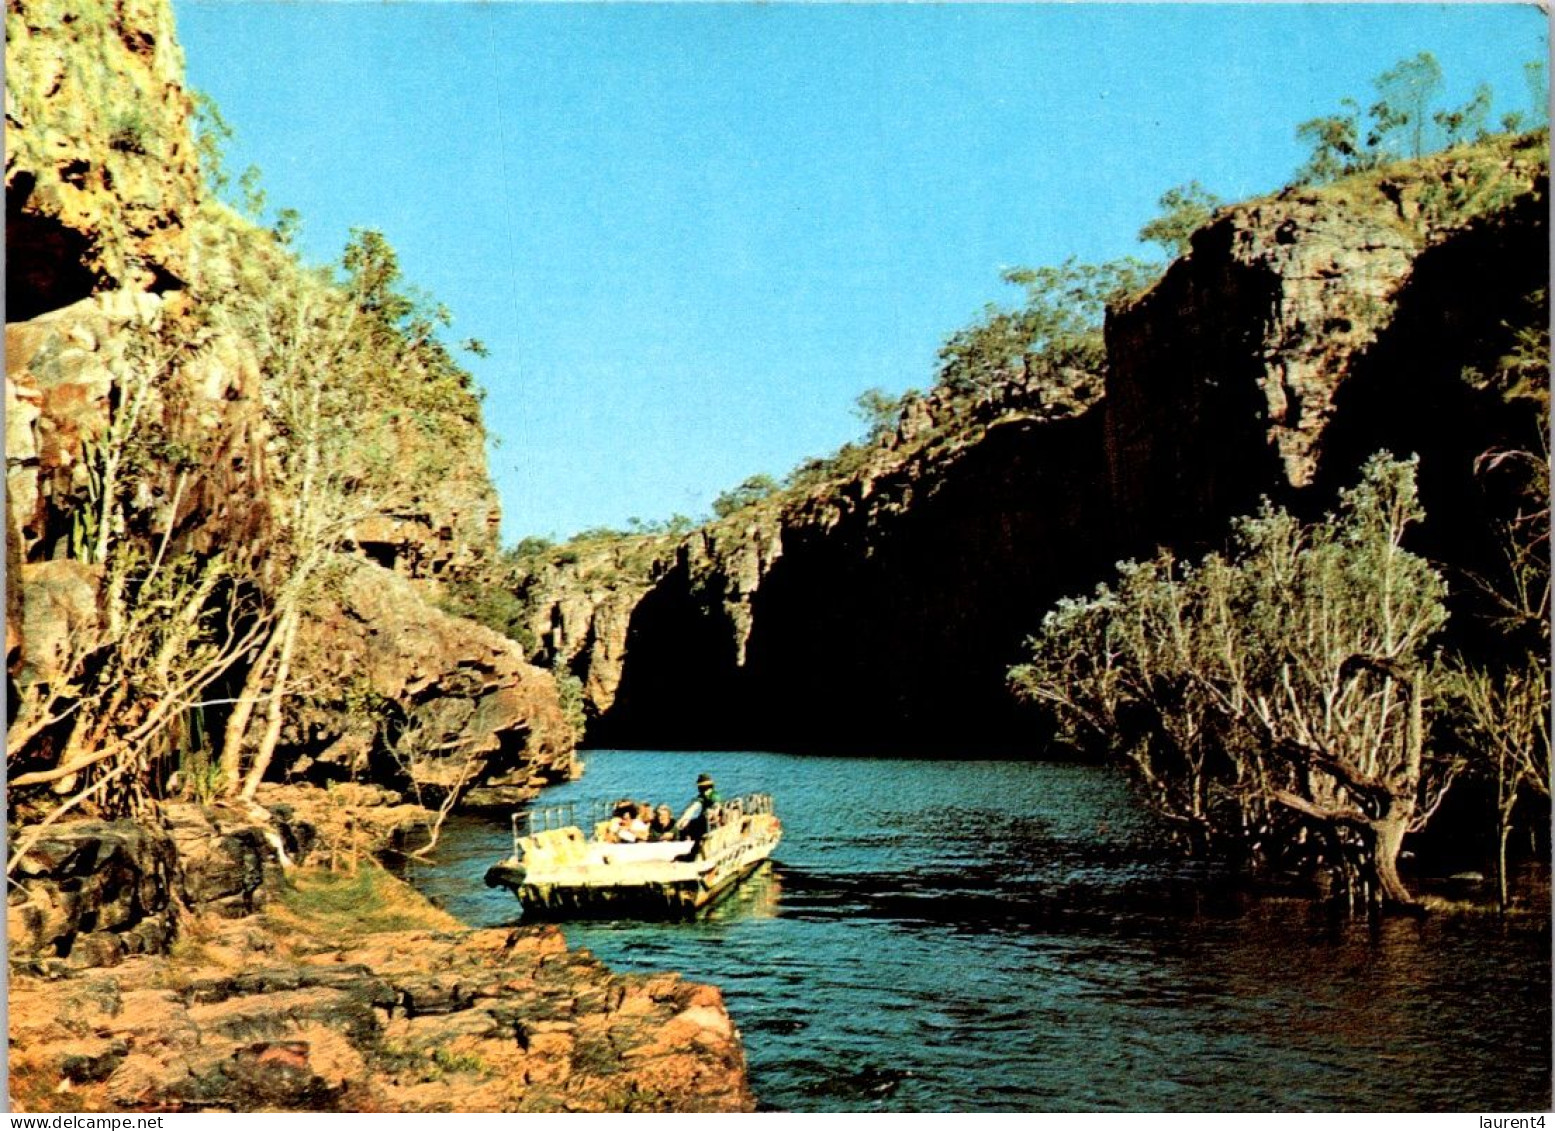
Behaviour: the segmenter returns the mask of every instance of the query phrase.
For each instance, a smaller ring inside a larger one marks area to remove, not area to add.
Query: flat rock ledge
[[[291,936],[254,921],[209,920],[190,925],[166,956],[135,955],[115,966],[50,977],[13,971],[10,987],[11,1091],[16,1110],[309,1111],[663,1111],[718,1112],[753,1110],[742,1046],[717,988],[685,982],[677,974],[617,976],[586,952],[569,951],[556,927],[386,931],[360,936],[345,944]]]
[[[569,951],[560,929],[546,924],[471,930],[371,861],[390,837],[428,816],[390,791],[367,787],[266,787],[263,808],[167,803],[151,821],[65,821],[38,840],[11,887],[9,913],[10,1096],[17,1111],[753,1111],[742,1043],[717,988],[684,981],[678,974],[616,975],[586,951]]]

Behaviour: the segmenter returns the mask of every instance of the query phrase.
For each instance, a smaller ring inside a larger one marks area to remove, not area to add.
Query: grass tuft
[[[458,919],[433,905],[421,895],[374,863],[364,861],[352,872],[310,868],[294,869],[280,898],[265,912],[281,926],[290,926],[327,939],[336,940],[372,933],[408,930],[458,930],[466,927]]]

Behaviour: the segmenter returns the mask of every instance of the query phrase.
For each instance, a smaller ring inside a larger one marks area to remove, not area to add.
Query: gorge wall
[[[173,933],[170,907],[199,905],[201,898],[168,899],[207,851],[169,831],[168,806],[216,803],[210,822],[265,828],[265,810],[216,767],[241,696],[256,708],[236,765],[303,791],[360,782],[436,806],[452,793],[481,805],[509,806],[576,772],[574,728],[562,710],[553,674],[530,665],[513,641],[436,607],[444,584],[492,553],[499,511],[486,468],[479,402],[465,375],[429,350],[387,354],[402,386],[375,392],[380,376],[343,363],[317,368],[311,402],[284,384],[276,331],[312,309],[340,357],[366,365],[395,344],[393,327],[367,325],[312,276],[275,235],[218,203],[203,186],[170,6],[162,0],[29,0],[7,6],[6,582],[10,873],[13,954],[115,956],[164,945]],[[352,467],[356,449],[342,447],[327,511],[296,459],[360,438],[389,458]],[[91,894],[94,860],[113,873],[128,844],[148,880],[107,886],[142,893],[111,914]],[[404,811],[362,839],[365,852],[413,820]],[[78,828],[114,848],[67,847]]]
[[[7,10],[7,429],[8,665],[11,718],[27,728],[30,704],[55,699],[60,709],[116,646],[108,623],[120,565],[135,553],[206,576],[222,570],[234,635],[282,597],[296,570],[300,481],[284,469],[288,444],[297,445],[296,409],[279,380],[267,302],[324,301],[306,291],[305,270],[277,238],[211,199],[202,184],[170,7],[155,0],[111,4],[32,0]],[[319,436],[334,410],[394,458],[388,471],[361,473],[357,502],[335,507],[333,580],[305,606],[293,651],[295,695],[279,736],[275,769],[322,782],[369,774],[400,787],[445,788],[453,772],[437,751],[475,752],[484,762],[474,779],[492,803],[509,803],[573,772],[572,737],[550,673],[532,668],[511,641],[437,610],[441,584],[493,552],[499,511],[486,468],[478,401],[471,389],[411,358],[405,393],[426,403],[376,405],[346,366],[327,374]],[[12,774],[46,770],[74,740],[40,710],[35,734],[12,729]],[[252,650],[202,696],[215,704],[187,724],[219,750],[229,710],[255,657]],[[419,742],[401,758],[382,757],[386,738],[413,732]]]
[[[113,287],[156,293],[179,287],[188,275],[188,222],[199,194],[199,174],[187,125],[192,107],[183,85],[183,56],[176,40],[171,8],[158,0],[128,0],[114,5],[37,0],[8,6],[6,18],[6,322],[27,319]]]
[[[1256,510],[1262,496],[1313,514],[1322,511],[1376,449],[1422,456],[1421,491],[1429,516],[1420,547],[1448,565],[1470,566],[1492,552],[1476,456],[1500,445],[1539,451],[1547,396],[1537,385],[1513,390],[1492,376],[1522,335],[1547,325],[1547,143],[1542,135],[1405,163],[1321,189],[1296,189],[1219,211],[1151,289],[1109,311],[1101,393],[1057,410],[1021,386],[961,419],[936,396],[915,404],[857,473],[808,492],[758,503],[679,539],[638,540],[636,570],[588,572],[552,561],[524,579],[543,658],[569,664],[591,696],[590,743],[616,746],[993,752],[1033,750],[1042,737],[1005,689],[1004,674],[1051,603],[1106,579],[1114,562],[1165,547],[1190,556],[1221,543],[1231,517]]]

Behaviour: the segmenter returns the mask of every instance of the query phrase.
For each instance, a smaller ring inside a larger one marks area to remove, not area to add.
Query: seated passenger
[[[638,820],[635,804],[629,801],[621,801],[615,806],[613,816],[606,829],[606,839],[613,843],[635,843],[646,838],[646,825]]]
[[[660,805],[654,813],[650,827],[649,838],[654,841],[670,841],[676,839],[675,821],[673,812],[668,805]]]
[[[649,840],[652,809],[651,804],[644,802],[635,802],[629,821],[629,830],[637,841],[645,841]]]

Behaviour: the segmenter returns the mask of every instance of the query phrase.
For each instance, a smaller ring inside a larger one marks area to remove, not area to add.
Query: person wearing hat
[[[709,821],[712,808],[719,804],[719,796],[716,790],[714,781],[709,774],[703,773],[697,779],[697,797],[681,815],[675,826],[676,832],[696,842],[700,842],[709,829]]]

